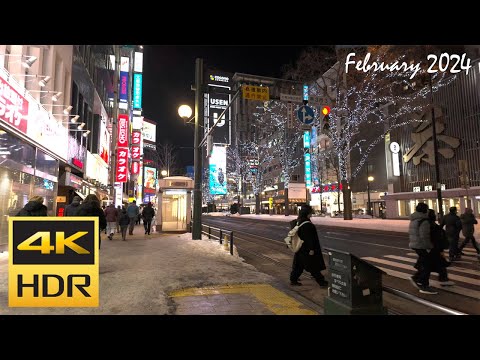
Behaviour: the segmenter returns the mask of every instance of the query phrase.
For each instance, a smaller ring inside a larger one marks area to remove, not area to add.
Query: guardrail
[[[202,234],[203,234],[207,235],[209,239],[214,238],[214,239],[218,239],[220,244],[222,244],[224,240],[227,241],[226,237],[228,237],[230,254],[233,255],[233,250],[234,236],[233,231],[218,228],[203,224],[202,225]],[[190,232],[192,231],[193,225],[193,221],[191,221],[190,224]],[[217,234],[219,235],[214,235]]]

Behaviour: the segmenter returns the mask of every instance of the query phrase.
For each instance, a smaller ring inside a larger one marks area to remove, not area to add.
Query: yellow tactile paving
[[[271,311],[278,315],[317,315],[318,313],[305,307],[304,305],[293,298],[267,284],[240,284],[236,285],[209,286],[201,288],[190,288],[174,291],[170,293],[170,297],[202,296],[224,294],[243,294],[248,293],[254,296]]]

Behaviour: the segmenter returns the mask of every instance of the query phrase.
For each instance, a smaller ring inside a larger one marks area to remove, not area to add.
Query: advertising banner
[[[141,109],[142,107],[142,74],[135,73],[134,75],[133,90],[133,109]]]
[[[131,150],[132,152],[132,160],[140,160],[140,146],[132,146]]]
[[[210,159],[210,163],[209,167],[210,177],[209,182],[210,190],[210,194],[215,195],[226,195],[227,191],[226,160],[226,147],[222,146],[213,146],[213,150]]]
[[[119,102],[125,104],[129,103],[128,102],[128,77],[129,73],[121,71],[120,74],[120,89]]]
[[[135,52],[134,57],[134,71],[136,72],[140,72],[140,74],[143,70],[143,53],[141,52]]]
[[[132,175],[136,175],[139,174],[140,164],[140,162],[138,161],[132,161],[131,169],[131,173]]]
[[[118,117],[118,134],[117,146],[118,148],[123,147],[127,147],[129,146],[128,137],[128,126],[129,128],[128,119],[128,115],[124,114],[120,114]]]
[[[143,140],[148,141],[155,143],[156,141],[156,124],[153,124],[144,120],[143,123],[143,128],[142,132]]]
[[[132,133],[132,145],[136,145],[140,146],[141,140],[141,131],[137,130],[133,130]]]
[[[117,151],[117,159],[116,178],[116,182],[125,182],[127,181],[128,173],[128,148],[119,148]]]
[[[144,169],[144,175],[145,173],[144,180],[144,192],[145,194],[150,193],[150,194],[155,193],[157,177],[157,172],[156,168],[145,166]]]
[[[27,124],[29,112],[29,102],[21,95],[0,76],[0,120],[9,124],[9,125],[14,127],[23,133],[27,134]]]

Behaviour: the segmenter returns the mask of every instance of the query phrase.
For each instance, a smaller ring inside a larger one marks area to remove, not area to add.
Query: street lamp
[[[167,176],[168,173],[167,170],[161,170],[161,174],[163,177]]]
[[[374,177],[372,176],[368,176],[367,180],[367,186],[368,206],[368,210],[367,214],[372,216],[372,218],[374,217],[373,212],[371,210],[370,190],[370,186],[369,184],[374,181]]]

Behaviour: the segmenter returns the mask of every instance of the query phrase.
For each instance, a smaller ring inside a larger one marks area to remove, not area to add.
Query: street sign
[[[283,101],[298,103],[302,103],[303,102],[302,97],[301,95],[296,95],[286,94],[280,93],[280,100]]]
[[[314,113],[312,108],[308,106],[304,105],[298,108],[297,115],[299,121],[306,125],[309,125],[313,123],[314,119]]]
[[[246,85],[242,85],[242,95],[244,99],[251,100],[255,100],[268,101],[269,99],[269,88],[266,86],[258,86]]]

